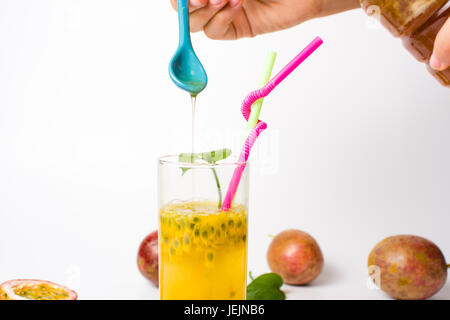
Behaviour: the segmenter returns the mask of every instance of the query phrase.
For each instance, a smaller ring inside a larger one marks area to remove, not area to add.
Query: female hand
[[[430,65],[434,70],[442,71],[450,67],[450,17],[443,26],[439,32],[435,41],[434,50],[433,54],[430,60]]]
[[[203,31],[209,38],[216,39],[236,39],[244,37],[252,37],[257,35],[289,28],[310,19],[335,13],[359,7],[359,0],[190,0],[190,26],[192,32]],[[177,4],[177,0],[171,0],[172,5],[176,10]]]

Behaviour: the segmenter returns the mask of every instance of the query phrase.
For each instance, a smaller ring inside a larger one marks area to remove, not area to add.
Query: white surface
[[[141,239],[156,227],[156,156],[188,150],[190,138],[190,109],[188,97],[170,82],[166,66],[177,44],[176,16],[167,1],[59,0],[1,0],[0,5],[0,227],[0,281],[23,277],[42,278],[68,284],[78,289],[81,299],[156,299],[159,293],[141,277],[136,268],[136,252]],[[385,30],[375,27],[359,10],[326,19],[316,20],[284,32],[236,42],[211,41],[200,34],[194,36],[194,45],[208,73],[210,81],[207,90],[200,95],[198,107],[198,148],[233,146],[235,151],[244,123],[240,113],[240,100],[256,85],[266,50],[275,49],[279,54],[275,70],[281,68],[317,34],[323,37],[326,44],[266,100],[261,117],[270,124],[254,151],[251,187],[249,268],[255,275],[268,271],[264,253],[271,239],[267,237],[289,227],[301,229],[313,235],[321,245],[327,263],[322,275],[311,287],[286,287],[289,299],[381,299],[386,297],[381,291],[368,289],[365,265],[368,252],[382,238],[394,234],[407,233],[421,235],[435,242],[450,257],[450,148],[450,114],[449,91],[439,86],[417,62]],[[448,285],[435,298],[450,299],[450,289]]]

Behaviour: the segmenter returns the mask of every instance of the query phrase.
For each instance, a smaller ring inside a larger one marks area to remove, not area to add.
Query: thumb
[[[430,59],[430,66],[434,69],[440,71],[447,69],[450,65],[450,17],[445,23],[439,32],[436,38],[433,53]]]

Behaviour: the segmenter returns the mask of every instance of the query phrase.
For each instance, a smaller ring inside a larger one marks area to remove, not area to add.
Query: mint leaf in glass
[[[179,154],[178,158],[179,162],[190,163],[194,163],[198,160],[203,160],[211,164],[216,164],[218,161],[223,160],[230,156],[232,152],[230,149],[222,148],[224,149],[219,149],[201,153],[183,153]],[[220,209],[222,205],[222,192],[220,182],[215,168],[211,168],[213,173],[216,184],[218,191],[218,208]],[[191,168],[182,167],[182,176]]]
[[[232,151],[229,149],[223,148],[225,149],[212,150],[214,151],[206,152],[201,154],[201,158],[209,163],[214,164],[219,161],[225,159],[231,155]]]

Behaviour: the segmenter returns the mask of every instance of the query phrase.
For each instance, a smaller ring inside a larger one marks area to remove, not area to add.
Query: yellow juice
[[[247,241],[247,210],[244,206],[236,205],[226,212],[217,209],[217,203],[205,201],[193,202],[172,203],[167,205],[160,210],[159,246],[160,264],[160,299],[184,299],[188,300],[203,299],[245,299],[246,287]]]

